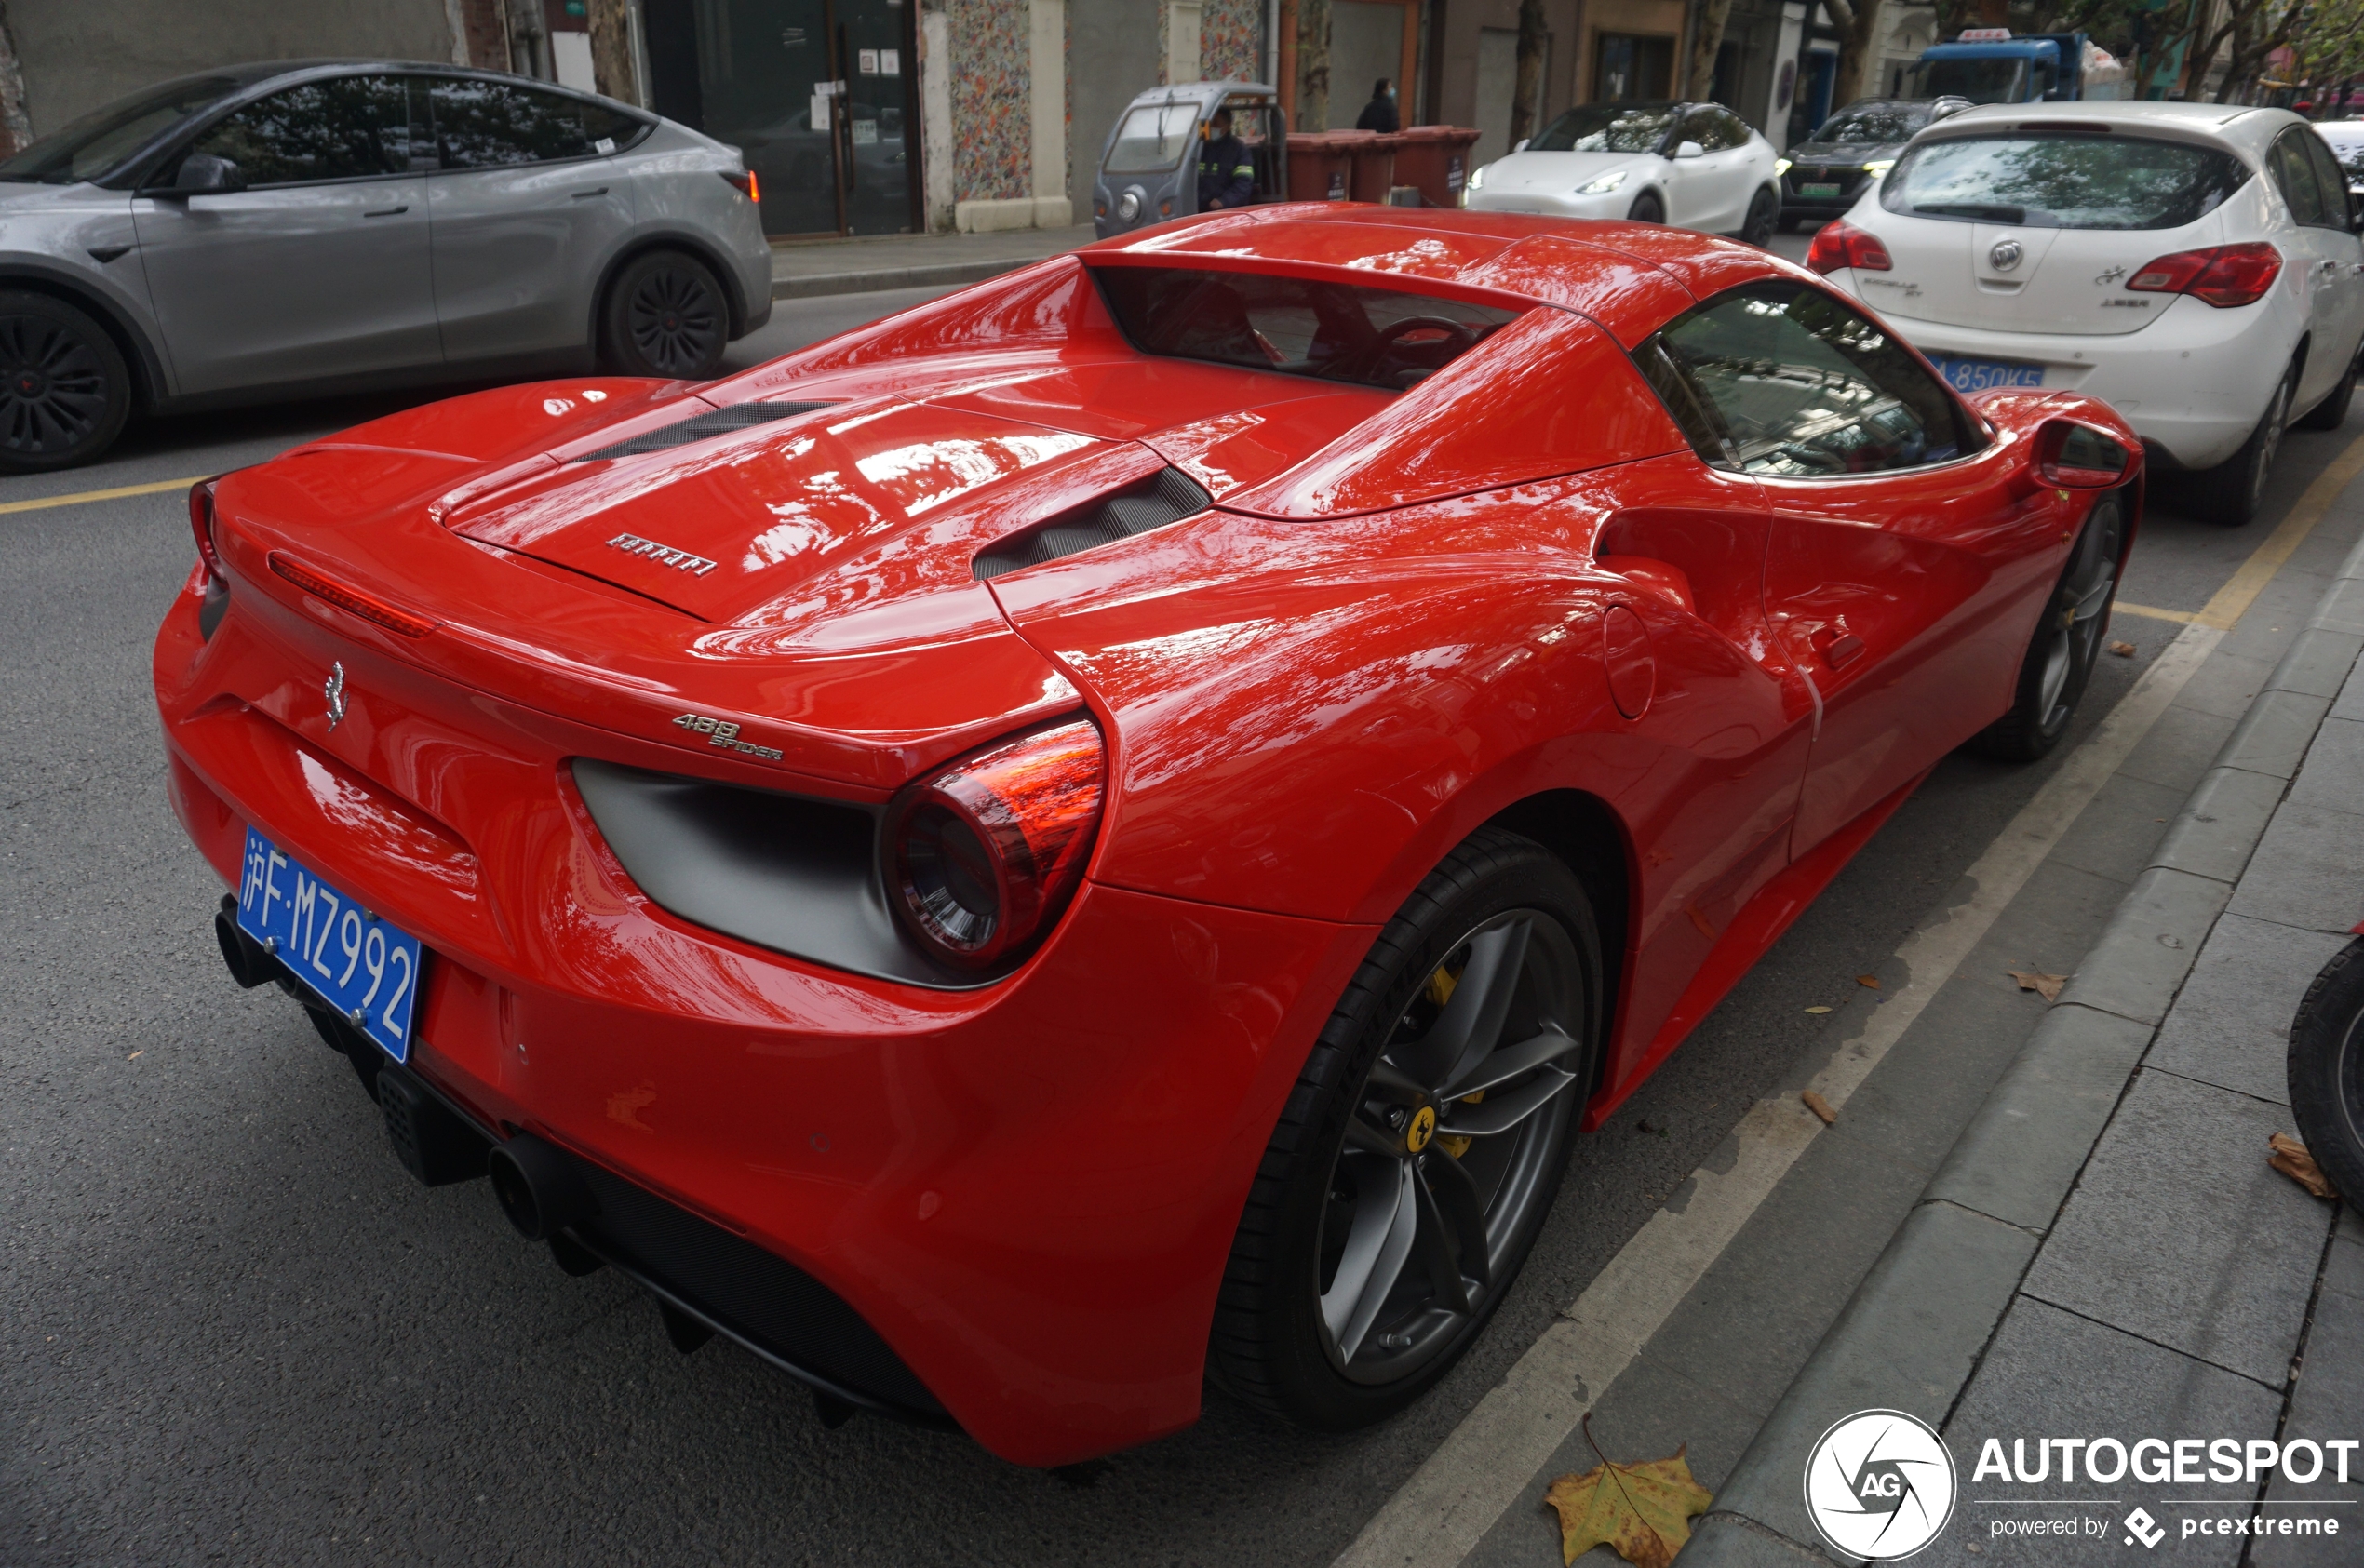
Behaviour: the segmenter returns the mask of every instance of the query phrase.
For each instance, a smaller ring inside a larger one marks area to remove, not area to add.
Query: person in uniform
[[[1375,84],[1372,99],[1363,109],[1355,125],[1358,130],[1395,133],[1401,128],[1396,102],[1396,95],[1390,79],[1380,78]]]
[[[1231,111],[1226,107],[1214,114],[1199,157],[1197,179],[1201,212],[1228,209],[1251,204],[1254,196],[1254,164],[1245,144],[1233,134]]]

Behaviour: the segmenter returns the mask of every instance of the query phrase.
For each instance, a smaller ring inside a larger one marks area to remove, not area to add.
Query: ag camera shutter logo
[[[1950,1518],[1956,1497],[1957,1479],[1952,1456],[1935,1429],[1909,1414],[1886,1409],[1855,1413],[1833,1425],[1818,1440],[1807,1462],[1803,1494],[1808,1514],[1823,1537],[1841,1553],[1868,1561],[1892,1561],[1911,1556],[1937,1538]]]

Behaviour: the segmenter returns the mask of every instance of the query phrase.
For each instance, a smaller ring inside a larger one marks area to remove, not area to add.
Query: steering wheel
[[[1462,323],[1438,315],[1417,315],[1395,321],[1377,332],[1364,350],[1355,358],[1353,373],[1358,380],[1374,370],[1405,336],[1418,330],[1440,330],[1447,335],[1447,356],[1457,355],[1474,345],[1477,335]]]

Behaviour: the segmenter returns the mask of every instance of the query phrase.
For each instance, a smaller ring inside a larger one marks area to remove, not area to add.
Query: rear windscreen
[[[2187,226],[2223,202],[2250,177],[2250,171],[2230,154],[2214,148],[2114,135],[2045,135],[1949,138],[1924,143],[1908,151],[1881,187],[1880,201],[1890,211],[1933,218],[2080,230],[2160,230]]]
[[[1094,271],[1121,328],[1144,352],[1395,390],[1413,386],[1481,342],[1519,313],[1428,294],[1259,274],[1177,268],[1101,267]]]

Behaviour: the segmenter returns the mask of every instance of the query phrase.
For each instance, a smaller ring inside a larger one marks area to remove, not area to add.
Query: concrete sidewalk
[[[2284,1081],[2288,1025],[2306,987],[2364,914],[2364,543],[2344,559],[2088,958],[1981,1107],[1725,1483],[1680,1560],[1683,1567],[1841,1561],[1808,1520],[1802,1488],[1809,1453],[1832,1424],[1860,1410],[1902,1410],[1941,1428],[1958,1471],[1953,1520],[1916,1562],[2077,1564],[2157,1555],[2180,1563],[2350,1564],[2364,1561],[2364,1453],[2330,1454],[2317,1483],[2214,1480],[2206,1458],[2173,1481],[2045,1471],[2041,1481],[1977,1467],[1991,1438],[2035,1476],[2045,1439],[2314,1441],[2364,1438],[2364,1225],[2266,1167],[2268,1136],[2294,1130]]]
[[[972,234],[889,235],[774,242],[772,248],[772,299],[777,300],[926,287],[953,287],[980,281],[1094,241],[1094,225],[1086,223],[1065,228]]]

